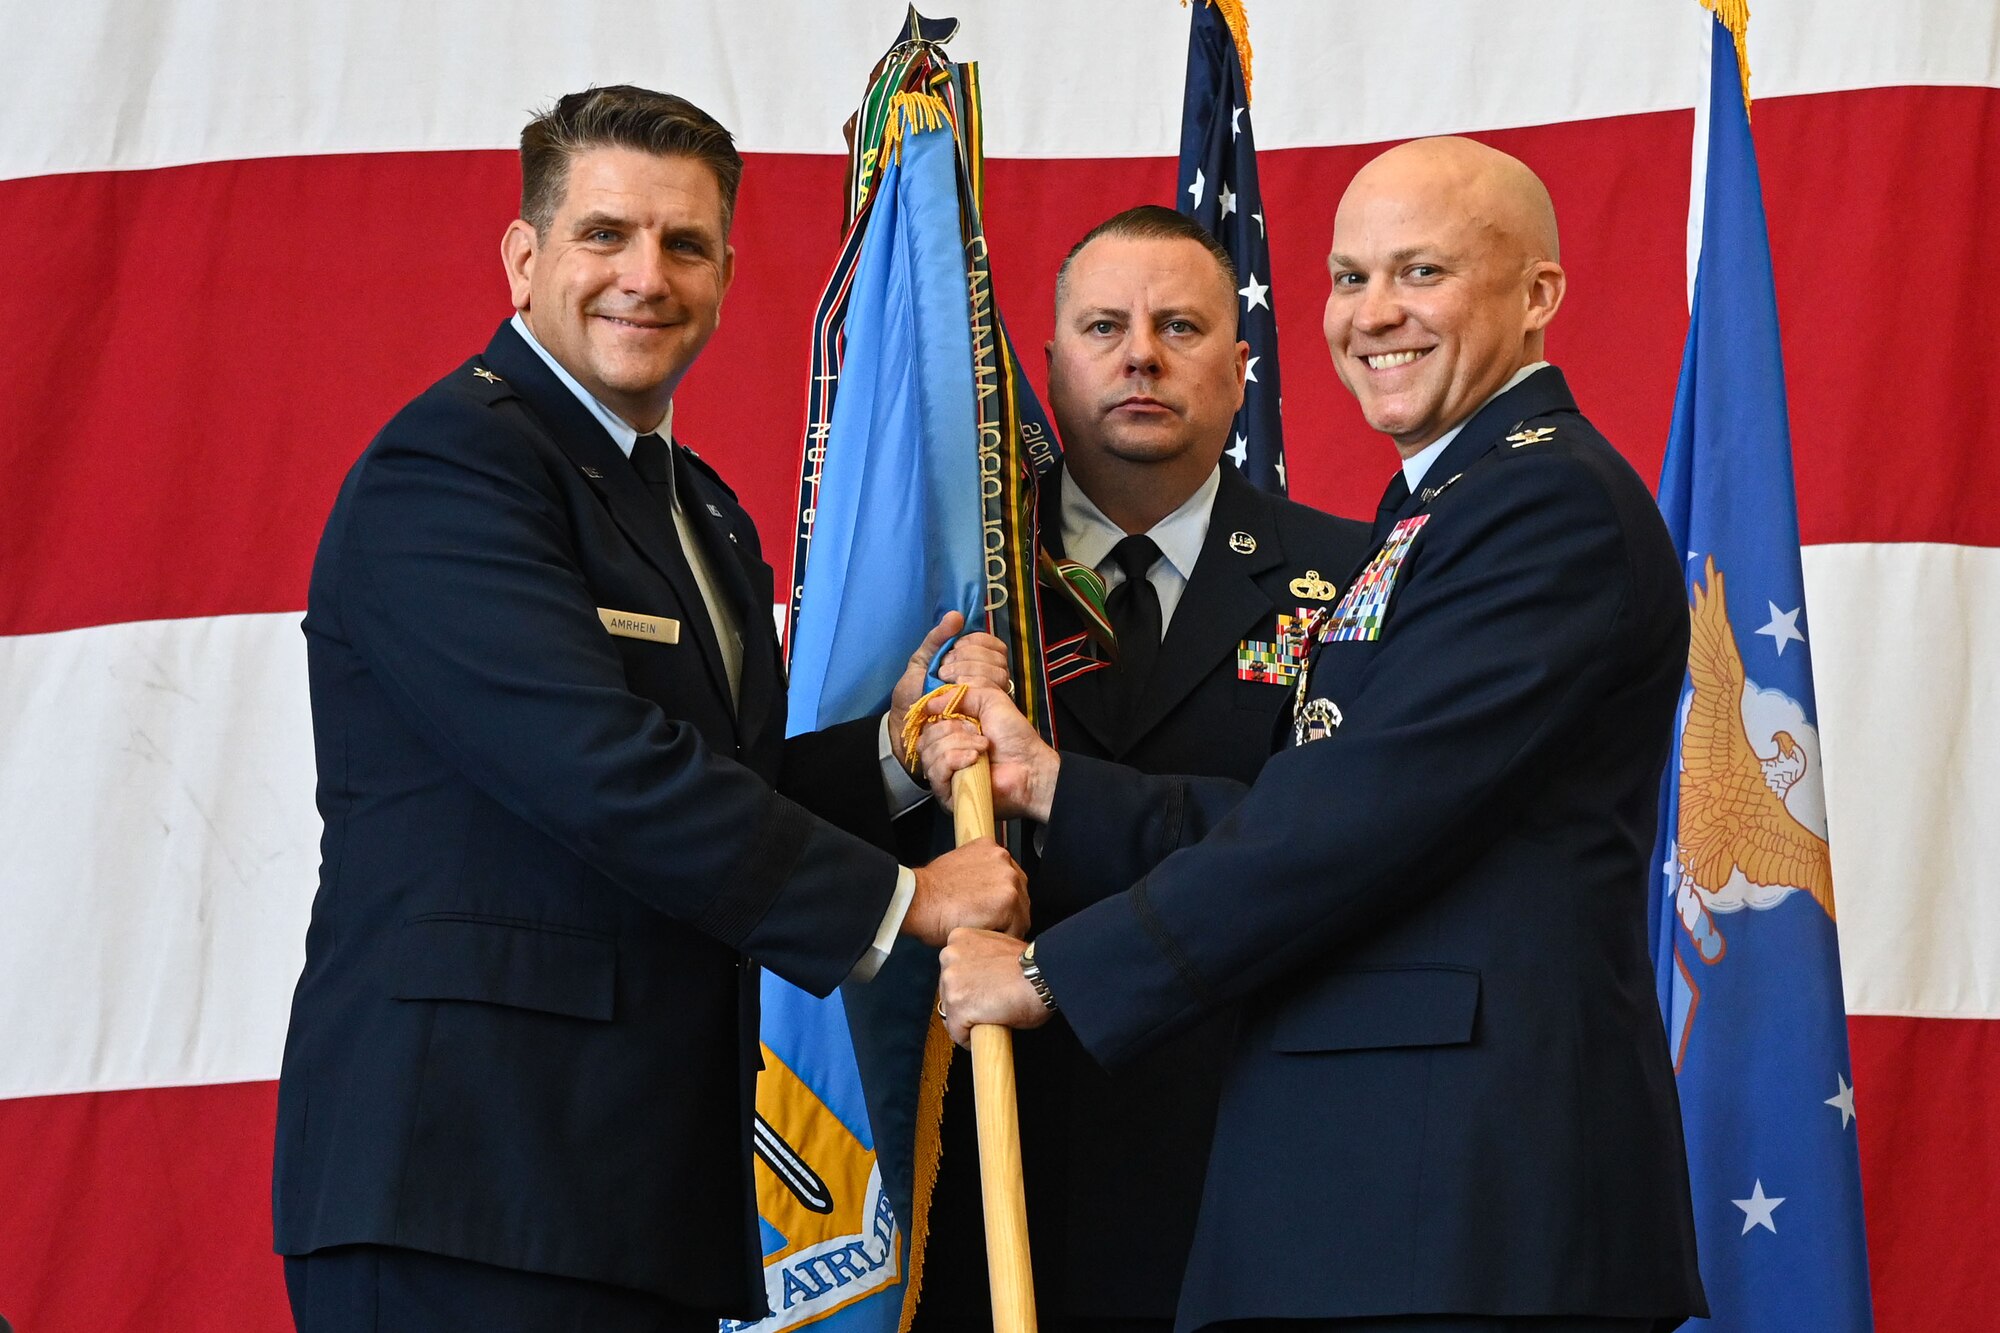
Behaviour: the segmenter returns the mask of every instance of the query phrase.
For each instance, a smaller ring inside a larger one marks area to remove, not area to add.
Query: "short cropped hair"
[[[1071,248],[1059,267],[1055,287],[1055,306],[1060,311],[1066,298],[1070,269],[1078,254],[1093,241],[1106,236],[1130,239],[1189,239],[1204,248],[1215,261],[1232,294],[1236,291],[1237,273],[1231,257],[1212,233],[1191,218],[1163,206],[1149,204],[1130,208],[1098,224]]]
[[[721,190],[724,232],[730,227],[743,164],[729,132],[703,110],[679,96],[618,84],[565,95],[523,128],[520,144],[522,176],[521,216],[544,237],[565,195],[570,164],[578,153],[598,147],[624,147],[656,155],[692,158],[711,168]]]

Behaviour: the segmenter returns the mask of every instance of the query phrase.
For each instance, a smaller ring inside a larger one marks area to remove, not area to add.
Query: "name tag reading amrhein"
[[[678,644],[682,625],[675,619],[598,607],[598,615],[605,628],[614,636],[653,641],[669,644]]]

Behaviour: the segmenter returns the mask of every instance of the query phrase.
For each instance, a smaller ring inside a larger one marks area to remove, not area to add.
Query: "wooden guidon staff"
[[[1015,1069],[1009,1029],[984,1023],[970,1028],[982,1195],[994,1333],[1037,1333],[1021,1156]],[[983,753],[972,765],[954,774],[952,788],[956,845],[995,836],[990,766]],[[916,755],[915,738],[922,725],[941,720],[966,721],[977,727],[976,720],[956,710],[966,688],[946,686],[913,704],[905,724],[905,754]],[[929,699],[948,690],[955,691],[943,713],[924,712]]]

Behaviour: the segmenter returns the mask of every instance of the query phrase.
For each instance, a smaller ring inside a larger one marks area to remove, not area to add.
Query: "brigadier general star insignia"
[[[490,383],[501,383],[503,378],[483,367],[474,367],[472,374]]]
[[[1544,427],[1520,430],[1504,438],[1516,448],[1548,441],[1557,432],[1555,427]]]

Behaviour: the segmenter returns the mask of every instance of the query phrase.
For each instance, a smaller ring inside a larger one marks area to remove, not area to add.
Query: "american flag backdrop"
[[[322,5],[6,0],[0,127],[0,920],[0,1312],[31,1333],[180,1329],[251,1333],[287,1328],[267,1212],[274,1082],[318,859],[300,620],[311,553],[340,476],[386,417],[484,341],[507,311],[497,247],[519,184],[511,146],[530,111],[587,83],[638,82],[687,94],[733,128],[750,159],[735,228],[739,275],[719,334],[679,396],[676,429],[729,477],[774,545],[792,524],[813,307],[840,242],[844,115],[902,0],[783,0],[755,7],[640,0],[560,7],[506,0]],[[1763,0],[1750,31],[1756,135],[1782,330],[1874,1299],[1884,1333],[1972,1333],[1992,1327],[2000,1197],[2000,868],[1987,837],[2000,804],[2000,359],[1990,257],[2000,240],[2000,8],[1897,0]],[[1317,327],[1332,209],[1353,170],[1387,142],[1430,132],[1469,132],[1528,160],[1555,194],[1571,288],[1548,345],[1594,420],[1647,477],[1659,474],[1686,327],[1690,160],[1708,17],[1689,0],[1406,0],[1393,4],[1251,0],[1261,192],[1269,229],[1292,496],[1365,516],[1395,463],[1332,377]],[[981,62],[988,161],[986,216],[997,299],[1038,382],[1056,262],[1089,225],[1134,202],[1174,203],[1190,12],[1167,0],[960,0],[953,58]]]

